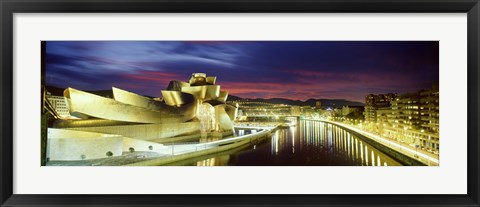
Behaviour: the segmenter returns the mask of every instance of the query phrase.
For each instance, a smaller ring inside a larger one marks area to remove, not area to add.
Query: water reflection
[[[219,156],[212,158],[207,159],[200,161],[199,161],[195,164],[198,166],[220,166],[227,165],[229,160],[230,155],[221,155],[223,156]]]
[[[334,125],[316,121],[301,121],[297,126],[278,130],[274,133],[270,139],[266,139],[262,142],[245,148],[241,150],[230,151],[224,152],[220,155],[212,155],[208,158],[200,158],[196,160],[185,161],[181,163],[174,163],[174,165],[189,165],[208,166],[229,165],[252,166],[289,166],[293,165],[306,166],[312,165],[317,166],[389,166],[401,165],[400,163],[371,146],[358,137]],[[240,136],[252,133],[250,130],[239,130],[235,133]]]

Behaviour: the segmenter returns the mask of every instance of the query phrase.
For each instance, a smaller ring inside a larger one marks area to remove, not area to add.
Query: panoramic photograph
[[[41,41],[41,50],[41,162],[41,166],[376,166],[439,166],[440,141],[439,136],[439,41]]]

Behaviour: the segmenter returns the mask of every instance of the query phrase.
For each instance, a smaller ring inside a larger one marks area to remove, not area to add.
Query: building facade
[[[430,89],[420,91],[412,93],[407,93],[386,98],[390,100],[388,107],[383,101],[381,105],[375,103],[376,96],[383,96],[381,95],[368,95],[366,98],[365,118],[370,129],[379,133],[382,135],[412,146],[434,152],[438,152],[439,148],[439,94],[438,87],[435,86]]]
[[[234,135],[233,121],[237,118],[238,105],[225,103],[229,92],[220,90],[220,85],[215,84],[216,77],[207,76],[203,73],[193,73],[189,82],[177,81],[171,81],[167,89],[161,91],[163,98],[155,99],[112,87],[113,99],[71,88],[64,89],[64,97],[47,97],[57,111],[78,117],[75,119],[66,119],[60,118],[54,121],[48,132],[47,158],[51,160],[70,160],[93,159],[112,156],[119,156],[126,150],[134,150],[163,152],[166,148],[161,144],[176,139],[219,137]],[[90,150],[96,146],[103,146],[101,150]],[[108,137],[112,139],[102,139]]]
[[[70,113],[69,112],[69,108],[63,96],[59,96],[51,95],[48,91],[47,94],[45,96],[50,103],[53,108],[62,118],[66,118],[71,117]]]
[[[397,94],[390,93],[388,94],[380,94],[376,95],[372,94],[367,95],[365,99],[365,106],[364,111],[365,121],[368,122],[377,122],[377,110],[380,108],[386,108],[390,107],[391,103],[391,101],[395,100]]]

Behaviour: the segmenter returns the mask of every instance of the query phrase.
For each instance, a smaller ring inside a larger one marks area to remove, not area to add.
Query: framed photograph
[[[479,0],[455,1],[310,1],[306,2],[282,1],[103,1],[73,2],[41,1],[2,1],[2,56],[1,195],[1,206],[90,206],[142,205],[157,206],[246,206],[301,205],[324,206],[417,205],[479,206],[478,102],[479,58]]]

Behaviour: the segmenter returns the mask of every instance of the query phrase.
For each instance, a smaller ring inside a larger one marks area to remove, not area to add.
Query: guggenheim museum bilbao
[[[162,98],[150,98],[126,91],[112,86],[113,98],[104,97],[72,88],[65,89],[63,98],[66,103],[69,114],[77,119],[57,119],[48,130],[47,160],[76,160],[104,158],[108,156],[120,156],[124,152],[133,151],[147,151],[161,153],[170,149],[161,143],[169,143],[201,138],[230,136],[234,133],[233,122],[236,116],[238,106],[225,103],[229,92],[220,90],[220,85],[215,85],[216,77],[208,77],[203,73],[194,73],[188,82],[178,81],[171,81],[166,90],[161,90]]]

